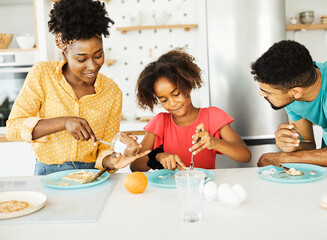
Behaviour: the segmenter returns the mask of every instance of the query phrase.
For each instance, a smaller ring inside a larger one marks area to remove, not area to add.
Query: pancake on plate
[[[0,202],[0,213],[9,213],[23,210],[27,208],[32,207],[32,204],[29,203],[25,201],[9,200],[11,201],[6,201]]]
[[[66,176],[62,177],[63,179],[67,180],[71,180],[76,181],[83,184],[85,183],[89,183],[90,182],[94,179],[96,174],[95,173],[90,171],[90,172],[82,170],[83,171],[71,173]]]

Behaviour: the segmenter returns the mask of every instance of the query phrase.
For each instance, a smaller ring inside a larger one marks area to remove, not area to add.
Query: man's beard
[[[273,108],[271,109],[278,110],[279,110],[285,107],[293,102],[295,100],[293,100],[289,103],[282,106],[278,107],[274,105],[265,97],[264,97],[268,102],[271,106]]]

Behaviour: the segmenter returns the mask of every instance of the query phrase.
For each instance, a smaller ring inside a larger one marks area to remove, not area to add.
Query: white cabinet
[[[35,158],[34,153],[31,148],[29,143],[22,142],[4,142],[0,143],[1,163],[0,173],[0,177],[15,176],[32,176],[34,172]]]

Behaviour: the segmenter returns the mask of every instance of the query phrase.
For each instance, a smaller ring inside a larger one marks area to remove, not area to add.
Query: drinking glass
[[[203,193],[204,179],[205,175],[202,171],[192,170],[186,170],[184,171],[180,171],[175,174],[175,179],[177,191],[179,199],[180,211],[180,215],[183,221],[190,222],[195,222],[199,221],[202,217],[202,207]]]

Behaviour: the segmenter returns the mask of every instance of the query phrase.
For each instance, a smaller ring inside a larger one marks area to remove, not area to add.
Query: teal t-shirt
[[[321,88],[319,93],[315,100],[310,102],[302,101],[295,101],[284,108],[286,111],[290,120],[295,121],[299,120],[303,118],[306,119],[315,124],[322,127],[323,131],[323,138],[326,144],[327,142],[327,102],[327,62],[323,63],[319,63],[313,62],[319,69],[321,73],[322,79]]]

